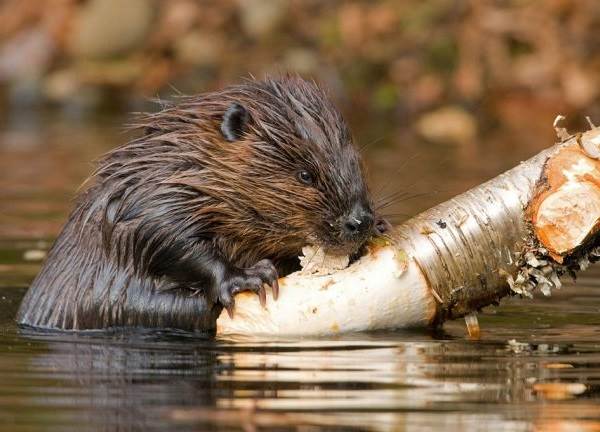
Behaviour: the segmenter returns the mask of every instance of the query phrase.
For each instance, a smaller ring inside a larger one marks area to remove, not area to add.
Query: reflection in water
[[[167,423],[163,411],[169,407],[212,406],[221,391],[215,385],[215,376],[225,365],[220,365],[217,354],[209,349],[180,346],[168,343],[158,343],[150,341],[145,344],[129,340],[114,341],[106,340],[80,340],[70,341],[68,336],[48,343],[48,351],[30,358],[27,367],[42,383],[25,403],[29,405],[64,410],[77,409],[69,423],[77,424],[84,418],[103,430],[126,430],[132,426],[145,428]],[[48,385],[45,380],[56,381],[55,385]]]
[[[1,355],[0,390],[5,409],[7,390],[19,390],[10,398],[13,409],[36,412],[43,424],[88,424],[99,430],[128,430],[132,428],[148,428],[194,430],[201,426],[242,427],[250,431],[257,427],[275,428],[300,424],[316,426],[381,430],[420,430],[425,426],[435,427],[448,426],[460,430],[529,430],[533,424],[562,420],[566,411],[571,421],[595,418],[598,406],[587,402],[597,385],[599,354],[576,355],[567,344],[531,346],[515,354],[511,344],[499,341],[475,343],[446,334],[409,333],[349,336],[336,340],[273,341],[249,340],[229,340],[209,341],[184,336],[141,334],[94,336],[42,335],[26,332],[16,348]],[[536,382],[586,382],[585,391],[570,395],[560,402],[544,403],[544,396],[535,391]],[[544,367],[551,362],[569,367]]]

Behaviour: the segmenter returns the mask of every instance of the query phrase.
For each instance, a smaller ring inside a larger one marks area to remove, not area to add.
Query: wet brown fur
[[[21,324],[38,327],[65,329],[92,329],[127,326],[156,327],[211,331],[222,308],[213,282],[223,275],[205,271],[209,268],[249,268],[262,259],[271,259],[281,272],[293,265],[302,247],[311,242],[332,251],[348,253],[356,250],[367,237],[348,240],[339,232],[340,220],[357,203],[372,209],[358,156],[344,121],[323,92],[315,84],[296,77],[284,77],[262,81],[251,81],[216,92],[185,98],[157,113],[141,116],[134,125],[145,132],[141,136],[107,154],[85,185],[67,222],[22,304],[18,318]],[[224,113],[234,102],[245,107],[249,116],[243,135],[235,143],[225,140],[220,128]],[[309,187],[297,181],[296,175],[299,169],[306,169],[315,175],[315,186]]]

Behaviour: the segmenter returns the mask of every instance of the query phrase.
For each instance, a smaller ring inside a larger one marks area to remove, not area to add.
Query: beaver
[[[247,81],[215,92],[183,97],[156,113],[139,115],[132,128],[144,131],[138,137],[106,154],[99,162],[95,171],[84,184],[67,221],[21,304],[17,319],[24,326],[66,330],[101,329],[127,327],[172,328],[191,331],[212,331],[224,306],[233,317],[235,294],[244,291],[256,292],[264,306],[266,297],[265,286],[270,286],[275,300],[278,294],[278,276],[296,268],[302,247],[311,244],[335,254],[354,254],[373,233],[381,233],[388,225],[376,215],[364,177],[361,160],[342,116],[319,86],[294,75]]]

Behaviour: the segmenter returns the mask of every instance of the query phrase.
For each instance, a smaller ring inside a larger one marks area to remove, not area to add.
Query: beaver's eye
[[[300,182],[306,185],[311,185],[314,183],[314,179],[312,174],[308,171],[304,170],[302,170],[297,173],[297,177]]]

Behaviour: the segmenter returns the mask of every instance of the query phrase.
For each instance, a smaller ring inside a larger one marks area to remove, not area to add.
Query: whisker
[[[388,223],[389,223],[393,226],[401,224],[405,222],[411,218],[409,217],[389,217],[391,218],[387,218]]]
[[[384,213],[380,215],[385,219],[387,219],[397,217],[399,216],[408,218],[413,216],[406,213]]]
[[[394,192],[392,192],[384,196],[379,197],[377,201],[383,201],[388,200],[395,197],[401,196],[407,194],[411,193],[410,192],[406,190],[398,190]],[[410,188],[414,185],[407,185],[406,188]]]
[[[175,93],[178,97],[185,97],[184,93],[179,90],[173,83],[168,83],[168,85]]]
[[[313,260],[321,249],[321,246],[317,246],[316,250],[315,251],[309,259],[306,264],[305,267],[309,267],[307,266],[312,263]]]
[[[431,195],[431,192],[425,192],[423,193],[406,194],[405,197],[401,195],[377,204],[375,207],[376,211],[379,211],[392,205],[395,204],[422,197]]]
[[[402,190],[396,190],[385,195],[381,195],[377,196],[377,194],[374,194],[375,200],[377,201],[381,200],[386,199],[389,197],[407,190],[408,189],[412,189],[417,185],[419,181],[416,181],[409,184],[403,184],[402,186]],[[383,190],[380,191],[383,192]]]
[[[401,162],[400,166],[390,174],[390,179],[385,182],[384,184],[379,187],[377,191],[374,192],[374,195],[376,195],[383,192],[394,180],[396,176],[401,170],[405,168],[408,163],[413,161],[422,155],[420,154],[422,153],[415,153],[413,155]]]
[[[375,204],[378,205],[389,202],[394,202],[400,199],[411,196],[412,192],[411,192],[404,190],[400,190],[402,191],[397,191],[389,194],[376,200]]]
[[[367,148],[377,143],[382,141],[388,134],[384,135],[383,135],[362,145],[358,147],[359,151],[362,152]]]

